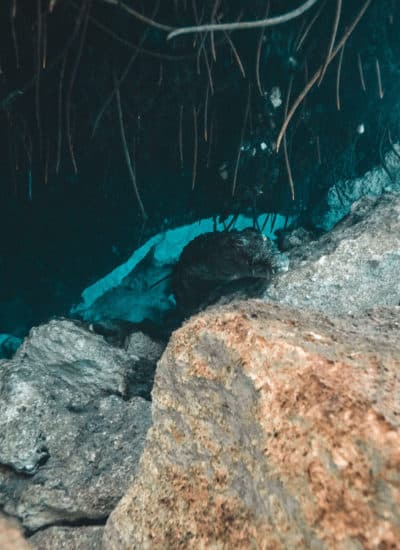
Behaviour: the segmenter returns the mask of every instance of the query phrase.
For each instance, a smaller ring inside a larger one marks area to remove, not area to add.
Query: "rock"
[[[166,346],[163,342],[157,341],[151,338],[146,334],[139,332],[130,333],[125,342],[125,346],[128,354],[137,356],[139,360],[144,360],[152,362],[154,365],[159,360]]]
[[[317,233],[313,233],[313,232],[303,227],[299,227],[295,228],[281,229],[275,232],[276,233],[279,250],[286,252],[292,249],[303,245],[317,239],[318,237]]]
[[[95,322],[85,323],[93,333],[102,335],[107,342],[114,346],[121,347],[125,347],[127,341],[132,334],[144,334],[153,342],[160,344],[165,348],[167,339],[169,339],[159,335],[163,332],[158,325],[150,321],[143,321],[139,323],[134,323],[120,319],[105,319]]]
[[[176,226],[173,220],[163,220],[162,226],[158,228],[160,231],[133,251],[132,255],[106,275],[82,291],[82,301],[71,308],[70,315],[95,323],[107,321],[111,319],[121,319],[150,326],[143,326],[138,328],[152,337],[168,339],[172,331],[169,323],[166,331],[164,316],[169,317],[176,305],[171,290],[171,277],[172,271],[184,247],[192,240],[201,234],[215,230],[222,232],[228,226],[241,230],[252,226],[255,222],[253,214],[248,215],[238,214],[233,215],[226,210],[226,217],[219,216],[219,222],[213,217],[193,221],[189,213],[186,217],[187,225]],[[273,230],[283,226],[286,220],[285,216],[273,215],[273,227],[269,228],[265,227],[265,218],[270,219],[270,215],[260,213],[256,223],[263,228],[266,235],[271,235]],[[2,306],[0,302],[0,327],[2,316]]]
[[[5,358],[11,358],[22,343],[22,339],[9,334],[0,334],[0,359]]]
[[[103,526],[90,526],[88,527],[51,527],[38,532],[28,539],[33,549],[42,550],[98,550],[101,546],[101,541],[103,530]]]
[[[360,201],[363,202],[363,198],[375,200],[386,193],[395,192],[399,193],[400,187],[400,145],[396,143],[390,151],[384,157],[382,166],[377,166],[372,169],[360,177],[344,180],[336,181],[334,185],[327,190],[319,204],[313,204],[312,210],[309,214],[309,220],[315,228],[321,229],[325,231],[329,231],[341,220],[352,211],[353,205]]]
[[[391,306],[400,304],[400,195],[386,195],[378,200],[366,197],[354,207],[352,213],[335,227],[332,231],[311,242],[307,242],[289,251],[290,271],[275,275],[263,298],[276,302],[288,304],[294,307],[312,309],[335,315],[362,312],[377,305]]]
[[[139,395],[144,398],[150,400],[151,396],[151,391],[153,384],[156,365],[162,354],[166,346],[163,342],[158,341],[151,338],[142,332],[134,332],[127,337],[125,341],[125,348],[128,355],[136,357],[135,368],[129,371],[128,376],[128,387],[130,395]]]
[[[138,388],[134,386],[135,379],[144,379],[143,360],[134,354],[135,344],[130,345],[129,351],[111,346],[100,336],[89,332],[81,324],[66,320],[57,320],[33,329],[11,361],[0,361],[0,503],[8,514],[18,517],[29,532],[57,523],[94,523],[104,521],[131,482],[143,447],[146,434],[151,422],[149,403],[137,395],[145,390],[141,384]]]
[[[211,309],[193,318],[173,334],[156,372],[152,407],[153,421],[134,483],[108,519],[103,540],[103,550],[191,548],[246,549],[250,548],[351,549],[399,548],[400,537],[400,308],[378,308],[363,316],[331,319],[319,314],[256,301],[249,301]]]
[[[230,294],[248,289],[247,295],[254,296],[254,291],[259,297],[270,281],[276,263],[275,259],[278,255],[272,242],[260,233],[249,228],[241,231],[236,230],[204,233],[191,241],[183,250],[172,276],[172,288],[178,308],[183,313],[189,314],[214,302],[222,295]]]
[[[31,550],[32,546],[25,540],[22,534],[20,527],[16,521],[12,519],[0,515],[0,546],[1,550]]]
[[[135,369],[129,369],[128,376],[128,391],[129,395],[137,395],[149,400],[151,399],[151,393],[156,365],[166,346],[166,343],[158,338],[152,337],[138,329],[142,323],[132,323],[127,321],[114,319],[111,320],[88,324],[89,329],[97,334],[101,334],[107,342],[115,346],[123,348],[129,357],[134,358],[135,364]]]

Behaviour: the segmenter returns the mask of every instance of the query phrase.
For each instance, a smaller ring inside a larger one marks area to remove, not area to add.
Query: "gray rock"
[[[353,205],[364,197],[377,198],[381,196],[385,193],[396,192],[400,191],[400,144],[394,144],[394,151],[390,150],[385,156],[384,161],[385,166],[378,166],[374,168],[360,177],[336,182],[328,191],[320,203],[316,206],[314,206],[310,214],[311,221],[315,227],[327,231],[331,230],[338,222],[351,212]]]
[[[22,339],[9,334],[0,334],[0,358],[11,358],[22,343]]]
[[[134,354],[137,359],[134,370],[131,370],[128,376],[128,390],[130,394],[140,395],[146,399],[150,400],[151,396],[151,390],[153,386],[156,365],[162,354],[166,346],[164,343],[154,340],[147,335],[141,332],[135,332],[127,337],[125,343],[125,349],[129,355]]]
[[[136,355],[141,360],[149,361],[155,364],[160,358],[165,348],[164,344],[151,338],[142,332],[138,331],[133,333],[128,336],[125,342],[125,346],[128,353]]]
[[[279,254],[273,242],[250,227],[241,231],[235,230],[205,233],[200,235],[188,243],[184,249],[174,269],[172,280],[172,287],[178,310],[187,315],[202,309],[206,306],[215,302],[222,296],[237,296],[238,292],[247,297],[261,296],[264,290],[268,285],[273,273],[282,268],[279,258]]]
[[[98,550],[101,544],[101,540],[104,528],[101,526],[89,526],[87,527],[51,527],[38,532],[29,539],[32,549],[43,550]]]
[[[27,530],[34,531],[47,525],[105,519],[132,479],[151,422],[149,402],[137,396],[133,382],[139,361],[133,344],[128,351],[108,345],[103,337],[92,333],[73,321],[57,320],[33,329],[12,360],[0,362],[0,502],[7,513],[19,517]]]
[[[276,232],[277,238],[278,246],[281,251],[287,252],[287,251],[305,244],[317,239],[317,235],[310,231],[302,227],[297,227],[299,228],[285,230],[281,229]]]
[[[377,199],[366,197],[353,206],[352,212],[331,231],[312,241],[308,241],[288,251],[290,271],[276,275],[264,296],[268,300],[286,304],[296,307],[316,310],[335,315],[362,312],[371,307],[378,306],[394,306],[400,304],[400,196],[396,194],[389,194]]]

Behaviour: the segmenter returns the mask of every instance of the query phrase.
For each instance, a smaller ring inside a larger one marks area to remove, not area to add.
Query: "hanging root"
[[[43,36],[42,57],[42,68],[46,70],[47,62],[47,20],[46,13],[43,19]]]
[[[192,177],[192,190],[194,189],[196,182],[197,169],[198,153],[198,134],[197,113],[196,108],[197,107],[193,106],[193,120],[194,142],[193,162]]]
[[[261,32],[260,35],[257,49],[256,58],[256,80],[259,92],[261,96],[263,96],[263,92],[261,83],[260,72],[260,60],[261,56],[262,44],[264,39],[265,31],[265,27],[263,27]],[[270,7],[270,0],[268,0],[266,13],[266,17],[267,19],[269,13]]]
[[[375,65],[377,78],[378,88],[379,98],[382,99],[384,95],[384,93],[382,85],[381,74],[379,60],[377,57],[375,60]]]
[[[319,135],[317,135],[316,139],[317,157],[318,163],[320,166],[322,162],[321,155],[320,139]]]
[[[116,99],[118,115],[122,143],[129,174],[134,191],[138,202],[142,217],[144,222],[146,221],[148,217],[145,211],[143,203],[141,199],[139,191],[137,185],[135,173],[132,164],[127,144],[123,118],[119,88],[116,85]],[[116,77],[114,76],[115,85],[116,83]]]
[[[95,120],[92,131],[91,137],[93,137],[95,134],[104,115],[112,101],[117,92],[127,76],[131,68],[139,53],[139,49],[133,53],[119,79],[115,81],[115,85],[112,91],[107,98],[99,112]],[[144,33],[139,43],[139,45],[143,44],[147,33]]]
[[[125,80],[128,75],[133,64],[141,51],[148,34],[148,29],[143,34],[139,42],[138,47],[134,49],[134,52],[118,80],[116,82],[112,91],[107,98],[99,112],[95,120],[92,131],[91,137],[94,136],[103,117],[108,108],[117,92],[117,88],[119,89]],[[159,6],[159,2],[157,2],[153,11],[153,16],[157,13]]]
[[[209,168],[210,167],[211,159],[211,155],[212,145],[214,133],[214,118],[212,115],[211,119],[210,128],[210,133],[208,143],[207,159],[206,163],[206,167]]]
[[[232,196],[234,196],[237,184],[237,179],[239,166],[242,147],[246,128],[250,107],[251,90],[251,86],[249,85],[247,101],[245,111],[242,128],[240,141],[238,151],[234,174],[232,189]]]
[[[287,146],[287,139],[285,133],[283,141],[285,164],[287,172],[290,189],[291,194],[291,198],[294,202],[295,198],[294,185],[290,164]],[[293,76],[292,76],[289,83],[286,101],[285,108],[285,117],[287,113],[291,92],[293,80]]]
[[[336,38],[340,20],[341,14],[342,4],[342,0],[337,0],[336,8],[336,12],[334,22],[328,49],[326,56],[325,61],[322,67],[321,73],[318,84],[320,86],[324,77],[328,66],[330,62],[330,57],[331,57]]]
[[[365,93],[366,89],[366,86],[365,81],[364,74],[361,57],[359,51],[357,54],[357,62],[360,79],[362,89]]]
[[[263,225],[261,227],[261,233],[263,233],[268,221],[270,217],[270,213],[267,213],[264,220]]]
[[[179,134],[178,138],[179,146],[179,154],[181,169],[182,172],[183,170],[183,111],[184,107],[182,103],[180,107],[179,118]]]
[[[64,76],[67,56],[65,53],[63,60],[61,68],[59,85],[58,100],[58,124],[57,147],[56,172],[58,175],[60,166],[61,159],[62,137],[62,93]]]
[[[274,213],[272,216],[271,222],[271,226],[270,231],[272,233],[275,226],[275,225],[277,218],[277,213]]]
[[[72,139],[70,116],[70,105],[73,87],[74,85],[81,57],[85,40],[91,5],[92,0],[87,0],[83,8],[82,15],[83,19],[82,28],[78,51],[72,71],[66,96],[66,127],[69,151],[75,174],[77,174],[78,170],[73,146]]]
[[[341,50],[339,57],[337,70],[336,85],[336,102],[337,110],[339,111],[341,110],[340,91],[340,87],[341,71],[345,45],[344,45]]]
[[[216,60],[216,56],[215,39],[214,32],[211,32],[211,40],[210,38],[211,44],[211,48],[212,56],[215,63]],[[216,16],[221,0],[215,0],[215,1],[211,16],[211,22],[214,23]]]
[[[236,60],[243,77],[245,78],[246,76],[244,68],[241,60],[237,50],[231,38],[230,38],[229,34],[224,31],[224,35],[230,46],[234,56]]]
[[[204,108],[204,139],[206,143],[208,139],[208,110],[209,94],[210,86],[208,85],[206,90],[206,94]]]
[[[17,70],[20,68],[19,51],[16,33],[15,26],[15,20],[17,13],[17,7],[16,0],[13,0],[13,2],[11,8],[10,15],[11,31],[13,43],[15,57],[16,59],[16,66]]]
[[[297,110],[299,106],[320,77],[322,69],[321,66],[314,74],[311,79],[300,93],[285,118],[277,138],[276,147],[276,151],[278,151],[284,135],[290,122]],[[366,0],[364,4],[352,23],[347,29],[336,47],[332,52],[329,59],[330,64],[332,61],[341,50],[356,27],[368,8],[372,1],[373,0]]]
[[[198,33],[220,31],[231,31],[265,27],[270,26],[274,26],[288,22],[300,16],[314,6],[319,0],[307,0],[298,8],[282,15],[255,21],[239,22],[220,24],[213,24],[199,25],[191,27],[187,27],[173,30],[168,34],[167,39],[168,40],[180,35]],[[112,3],[117,2],[117,0],[106,0]]]
[[[36,70],[35,93],[35,109],[38,132],[39,152],[41,157],[42,151],[42,131],[40,111],[40,93],[41,59],[42,31],[42,25],[41,0],[37,0],[37,34],[36,57]]]
[[[212,75],[211,68],[210,64],[208,60],[208,56],[206,51],[204,47],[203,52],[205,61],[207,72],[208,77],[209,81],[209,85],[211,90],[211,94],[214,95],[214,87]]]
[[[298,42],[296,48],[296,52],[298,52],[301,48],[305,40],[309,34],[314,24],[319,17],[326,3],[326,0],[324,0],[324,1],[319,8],[304,31],[304,32]]]

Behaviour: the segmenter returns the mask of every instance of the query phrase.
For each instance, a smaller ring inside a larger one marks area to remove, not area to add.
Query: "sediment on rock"
[[[330,319],[322,315],[256,301],[248,301],[210,309],[193,318],[173,335],[158,367],[153,392],[153,422],[133,485],[109,518],[103,540],[104,550],[171,548],[360,548],[397,547],[400,536],[400,491],[398,483],[400,472],[400,339],[399,308],[376,309],[359,318]]]

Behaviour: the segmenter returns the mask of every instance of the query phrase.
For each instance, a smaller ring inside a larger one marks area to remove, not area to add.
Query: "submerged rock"
[[[310,242],[306,235],[304,242],[288,251],[290,270],[285,273],[278,273],[264,295],[265,299],[295,307],[317,310],[334,315],[362,312],[377,305],[392,306],[400,304],[400,195],[386,195],[379,199],[366,198],[354,205],[351,214],[343,220],[331,231]]]
[[[400,308],[373,310],[361,318],[328,319],[324,315],[256,301],[247,301],[210,309],[192,319],[173,334],[157,370],[153,392],[153,421],[134,483],[108,520],[103,541],[104,550],[184,548],[302,548],[397,548],[400,537]]]
[[[336,224],[351,212],[354,204],[367,198],[375,200],[386,193],[399,192],[400,188],[400,144],[392,144],[391,148],[387,154],[381,158],[382,165],[373,168],[361,176],[347,180],[338,180],[333,186],[329,188],[319,204],[313,206],[310,216],[310,220],[314,227],[327,231],[331,230]]]
[[[192,240],[183,250],[172,276],[172,287],[178,308],[183,312],[190,313],[216,301],[222,295],[231,294],[241,290],[249,296],[261,295],[270,282],[272,276],[278,265],[278,252],[271,240],[254,230],[249,228],[241,231],[233,230],[229,231],[205,233]]]
[[[98,550],[101,546],[101,542],[103,531],[103,526],[89,526],[85,527],[51,527],[43,531],[38,532],[28,539],[33,549],[42,550]]]
[[[305,244],[317,239],[318,237],[317,233],[307,229],[303,227],[298,227],[294,228],[282,229],[276,231],[277,239],[277,244],[280,250],[286,252],[293,249],[297,247],[304,246]]]
[[[21,344],[22,340],[19,338],[12,335],[6,334],[0,334],[0,359],[5,358],[11,358]]]
[[[143,340],[139,338],[138,356],[135,352],[135,340],[133,336],[129,339],[128,350],[109,345],[102,336],[92,333],[80,324],[67,320],[56,320],[33,329],[11,361],[0,361],[0,503],[8,514],[19,517],[27,530],[31,532],[49,525],[64,523],[76,524],[104,521],[132,480],[150,422],[150,403],[138,396],[149,389],[144,388]],[[149,386],[155,364],[147,372]]]

